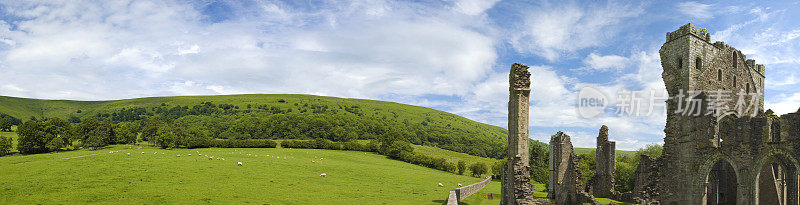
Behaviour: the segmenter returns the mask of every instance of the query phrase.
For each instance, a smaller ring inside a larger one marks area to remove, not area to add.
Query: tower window
[[[718,81],[722,81],[722,71],[720,68],[718,71],[718,76],[717,74],[718,80]]]
[[[746,85],[746,93],[748,93],[749,95],[750,91],[750,85],[748,82]]]
[[[696,58],[696,63],[695,61],[696,65],[695,64],[696,68],[696,69],[700,70],[702,67],[702,62],[701,58],[697,57],[699,58]]]
[[[737,83],[737,78],[734,74],[733,79],[733,87],[736,87]]]
[[[735,68],[737,67],[738,57],[737,53],[734,50],[733,55],[733,67]]]
[[[677,66],[678,64],[677,68],[679,69],[682,69],[683,65],[683,59],[679,57],[677,60]]]

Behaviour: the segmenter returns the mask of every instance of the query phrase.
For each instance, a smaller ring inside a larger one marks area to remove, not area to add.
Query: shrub
[[[169,126],[162,126],[157,129],[157,134],[154,136],[153,143],[162,148],[174,147],[174,141],[175,135],[172,128]]]
[[[488,169],[486,165],[483,163],[481,161],[470,166],[470,168],[473,177],[479,177],[486,173]]]
[[[11,140],[12,139],[1,136],[0,137],[0,156],[4,156],[10,154],[13,145]]]
[[[505,165],[507,162],[507,158],[506,158],[496,162],[492,167],[493,178],[498,179],[500,179],[502,176],[504,169]]]
[[[463,174],[466,170],[467,166],[466,168],[466,162],[462,161],[458,161],[457,167],[458,171],[459,176],[460,175],[464,175]]]

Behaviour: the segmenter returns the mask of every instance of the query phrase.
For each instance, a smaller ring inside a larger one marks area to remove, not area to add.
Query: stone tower
[[[720,134],[721,122],[729,118],[750,117],[763,112],[764,66],[755,64],[754,60],[747,59],[740,51],[722,42],[711,42],[710,35],[706,31],[691,24],[687,24],[674,31],[666,34],[666,41],[659,51],[663,70],[662,77],[670,97],[667,101],[667,120],[665,129],[664,150],[661,158],[660,183],[658,200],[665,204],[702,204],[714,199],[714,203],[736,203],[737,196],[742,199],[752,198],[749,185],[715,185],[714,191],[708,188],[709,180],[715,180],[735,184],[737,180],[723,177],[735,176],[734,172],[743,172],[726,164],[718,167],[720,161],[748,160],[746,156],[736,157],[735,153],[745,155],[751,153],[731,151],[742,146],[729,146],[723,149],[722,144],[753,142],[749,137],[735,138]],[[743,103],[751,110],[735,110],[741,94],[751,94],[752,98],[745,96]],[[717,190],[716,187],[732,187],[731,190]],[[727,194],[716,194],[723,191]]]
[[[508,140],[507,153],[508,161],[505,166],[501,181],[502,191],[502,204],[531,204],[533,200],[532,193],[533,189],[530,183],[529,151],[528,132],[530,81],[530,73],[527,66],[516,63],[512,65],[509,76],[510,92],[508,108]]]

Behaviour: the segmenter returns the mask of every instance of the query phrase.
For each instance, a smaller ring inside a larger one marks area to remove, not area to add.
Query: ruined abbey
[[[662,76],[670,97],[667,101],[667,115],[662,157],[652,158],[642,155],[635,173],[635,184],[632,192],[620,193],[614,190],[615,143],[608,140],[607,127],[603,126],[597,139],[597,172],[587,185],[579,180],[580,173],[569,136],[560,132],[550,138],[550,185],[547,195],[557,204],[597,204],[595,196],[642,204],[800,204],[800,176],[798,171],[800,155],[800,113],[793,113],[777,116],[764,109],[764,93],[765,67],[746,57],[742,52],[720,41],[712,42],[709,34],[691,24],[687,24],[672,32],[666,33],[666,41],[660,49]]]

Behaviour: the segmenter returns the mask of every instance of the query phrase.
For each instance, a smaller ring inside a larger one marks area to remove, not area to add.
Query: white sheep
[[[325,173],[320,174],[321,177],[325,177],[328,175]]]
[[[181,157],[181,155],[177,155],[177,157]]]
[[[462,184],[460,183],[458,183],[458,187],[462,187]]]
[[[128,156],[130,156],[130,153],[127,153]]]
[[[109,154],[113,154],[113,151],[109,151]]]
[[[188,156],[192,156],[192,154],[188,154]]]
[[[242,162],[238,162],[238,166],[243,166]]]
[[[145,152],[141,152],[141,154],[145,154]]]
[[[442,183],[438,183],[438,184],[439,187],[443,187],[443,184]]]

